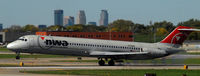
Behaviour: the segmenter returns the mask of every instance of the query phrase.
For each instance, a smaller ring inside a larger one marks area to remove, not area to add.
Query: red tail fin
[[[188,36],[192,31],[190,30],[180,30],[183,29],[193,29],[190,27],[183,26],[179,26],[171,32],[167,37],[160,42],[160,43],[164,43],[175,44],[182,44]]]

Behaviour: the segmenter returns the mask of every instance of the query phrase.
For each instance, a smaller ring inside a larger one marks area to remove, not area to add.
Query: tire
[[[110,60],[108,63],[109,66],[114,66],[115,64],[114,60]]]
[[[105,61],[101,60],[97,63],[101,66],[104,66],[105,65]]]
[[[20,56],[16,56],[16,59],[19,60],[20,58]]]

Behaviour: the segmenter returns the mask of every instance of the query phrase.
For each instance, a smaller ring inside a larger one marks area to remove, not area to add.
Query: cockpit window
[[[24,39],[17,39],[20,40],[24,41]]]
[[[21,37],[17,40],[26,41],[28,40],[23,37]]]

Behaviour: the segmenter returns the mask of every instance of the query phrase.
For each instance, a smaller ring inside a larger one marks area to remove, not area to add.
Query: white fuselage
[[[29,35],[21,37],[21,40],[20,39],[15,41],[11,43],[12,45],[8,45],[7,47],[12,50],[16,52],[33,53],[49,54],[64,55],[70,55],[83,56],[100,57],[104,57],[122,59],[150,59],[162,57],[181,51],[180,49],[174,48],[168,44],[160,43],[148,43],[132,42],[120,41],[106,40],[92,39],[78,38],[64,37],[48,36]],[[108,52],[113,52],[122,53],[126,52],[130,53],[135,52],[148,52],[148,54],[122,55],[110,55],[112,56],[104,55],[91,55],[91,52],[95,52],[93,51]],[[22,39],[27,39],[26,41]]]

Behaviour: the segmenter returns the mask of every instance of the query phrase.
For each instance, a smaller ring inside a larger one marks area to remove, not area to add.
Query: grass
[[[183,76],[181,75],[186,74],[188,76],[199,76],[200,74],[200,70],[187,70],[175,69],[171,69],[167,70],[167,69],[156,70],[152,69],[148,69],[142,70],[143,69],[138,70],[130,69],[122,69],[118,70],[61,70],[45,71],[21,71],[19,72],[26,73],[42,74],[54,74],[69,75],[88,75],[103,76],[144,76],[144,74],[149,73],[153,73],[157,75],[158,76]]]
[[[185,59],[184,61],[184,64],[200,64],[200,58],[193,58],[189,59]]]
[[[59,55],[51,55],[37,54],[30,55],[28,54],[21,54],[20,57],[23,58],[63,58],[67,56]],[[14,54],[0,54],[0,59],[3,58],[15,58],[17,56]]]
[[[0,67],[19,67],[19,65],[15,64],[0,64]]]
[[[33,63],[34,64],[28,63],[30,64],[26,63],[25,63],[23,67],[36,67],[43,66],[41,67],[50,66],[60,66],[58,65],[36,65]],[[0,64],[0,67],[21,67],[20,64]]]
[[[50,62],[98,62],[97,58],[96,60],[53,60]]]
[[[0,51],[9,52],[12,50],[8,50],[8,49],[4,47],[0,47]]]

